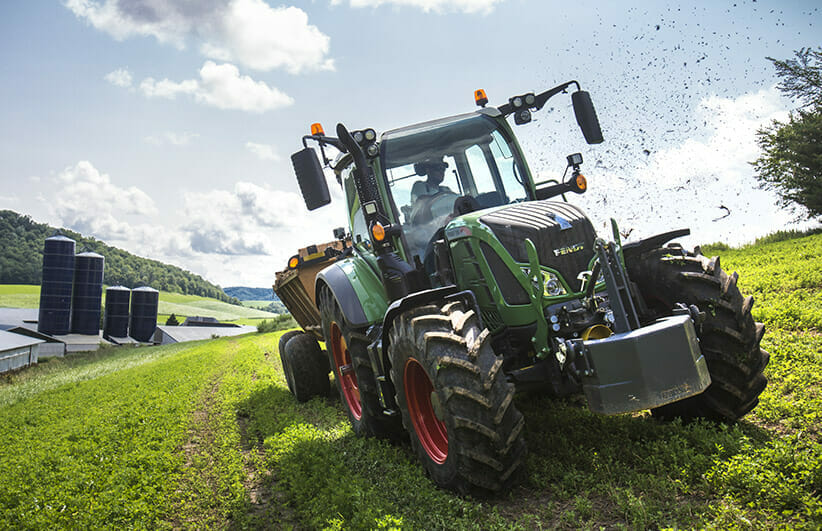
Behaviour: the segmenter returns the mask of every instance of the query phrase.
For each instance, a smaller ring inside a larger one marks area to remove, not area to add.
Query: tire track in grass
[[[173,498],[174,516],[171,522],[175,529],[195,527],[221,528],[226,527],[226,520],[214,506],[210,503],[218,493],[219,480],[216,474],[214,448],[217,437],[215,425],[218,412],[218,395],[222,373],[214,376],[207,386],[190,418],[190,423],[185,441],[180,449],[185,456],[181,480]]]

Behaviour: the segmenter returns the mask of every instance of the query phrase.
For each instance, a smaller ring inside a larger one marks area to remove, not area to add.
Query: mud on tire
[[[713,383],[702,394],[651,410],[654,416],[667,419],[677,417],[688,419],[700,417],[727,422],[734,422],[749,412],[758,404],[759,396],[768,383],[763,371],[769,360],[769,354],[759,347],[764,333],[764,325],[754,322],[751,313],[754,298],[742,296],[737,286],[738,274],[728,275],[721,269],[719,257],[710,258],[685,251],[675,243],[667,247],[654,249],[637,256],[625,255],[629,276],[637,285],[650,311],[650,320],[669,314],[676,302],[695,305],[707,315],[697,332]]]
[[[362,331],[350,327],[330,290],[324,287],[320,293],[319,303],[328,361],[334,374],[338,391],[354,432],[360,436],[387,438],[395,438],[403,431],[399,419],[386,416],[379,401],[377,384],[367,351],[368,339]]]
[[[513,483],[525,455],[525,445],[523,437],[524,418],[513,403],[514,387],[508,383],[502,370],[502,359],[496,356],[491,347],[488,331],[480,328],[474,310],[465,310],[461,303],[453,302],[442,306],[430,305],[406,311],[393,322],[388,350],[391,364],[391,375],[396,391],[396,400],[402,413],[403,424],[410,434],[411,444],[427,472],[438,486],[462,493],[481,494],[497,492]]]
[[[291,392],[299,402],[304,402],[316,396],[327,396],[330,389],[328,374],[322,352],[316,339],[311,335],[304,333],[298,333],[287,340],[284,346],[283,368]]]

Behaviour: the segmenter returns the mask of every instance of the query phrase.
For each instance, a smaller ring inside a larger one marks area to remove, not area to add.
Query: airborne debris
[[[719,208],[725,210],[726,214],[717,218],[713,219],[714,222],[718,221],[727,217],[731,215],[730,209],[723,205],[720,205]]]

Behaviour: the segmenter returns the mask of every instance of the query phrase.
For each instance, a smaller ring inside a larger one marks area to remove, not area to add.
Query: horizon
[[[333,204],[310,214],[305,208],[288,160],[312,122],[384,130],[473,110],[473,90],[484,87],[493,106],[515,94],[542,90],[575,78],[595,101],[606,142],[587,147],[574,121],[568,98],[551,100],[530,125],[514,128],[536,180],[560,176],[567,153],[582,152],[590,191],[574,199],[602,233],[612,215],[632,239],[687,226],[693,230],[685,245],[720,241],[737,246],[777,230],[809,227],[812,222],[793,222],[798,214],[778,207],[774,193],[759,189],[749,163],[758,156],[755,132],[775,119],[785,119],[794,104],[780,95],[773,67],[766,57],[789,59],[801,47],[818,46],[819,8],[812,2],[739,1],[686,6],[673,2],[641,2],[609,7],[588,0],[570,5],[522,0],[332,0],[294,7],[255,0],[221,0],[199,5],[166,0],[126,9],[112,0],[9,4],[0,7],[0,56],[12,74],[0,89],[0,152],[3,162],[0,207],[98,239],[133,254],[178,266],[222,287],[268,286],[298,248],[331,240],[333,227],[345,225],[339,187],[331,179]]]

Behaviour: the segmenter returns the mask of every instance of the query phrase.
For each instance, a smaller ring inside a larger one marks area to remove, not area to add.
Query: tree
[[[176,317],[174,313],[172,313],[169,317],[166,322],[166,326],[178,326],[179,322]]]
[[[795,52],[795,58],[782,61],[768,57],[775,67],[777,75],[782,79],[777,88],[800,103],[798,110],[792,111],[786,123],[774,120],[770,125],[757,131],[757,141],[763,153],[753,164],[757,178],[763,188],[774,190],[778,195],[783,206],[790,207],[796,204],[806,207],[808,219],[822,216],[822,49],[803,48]]]

